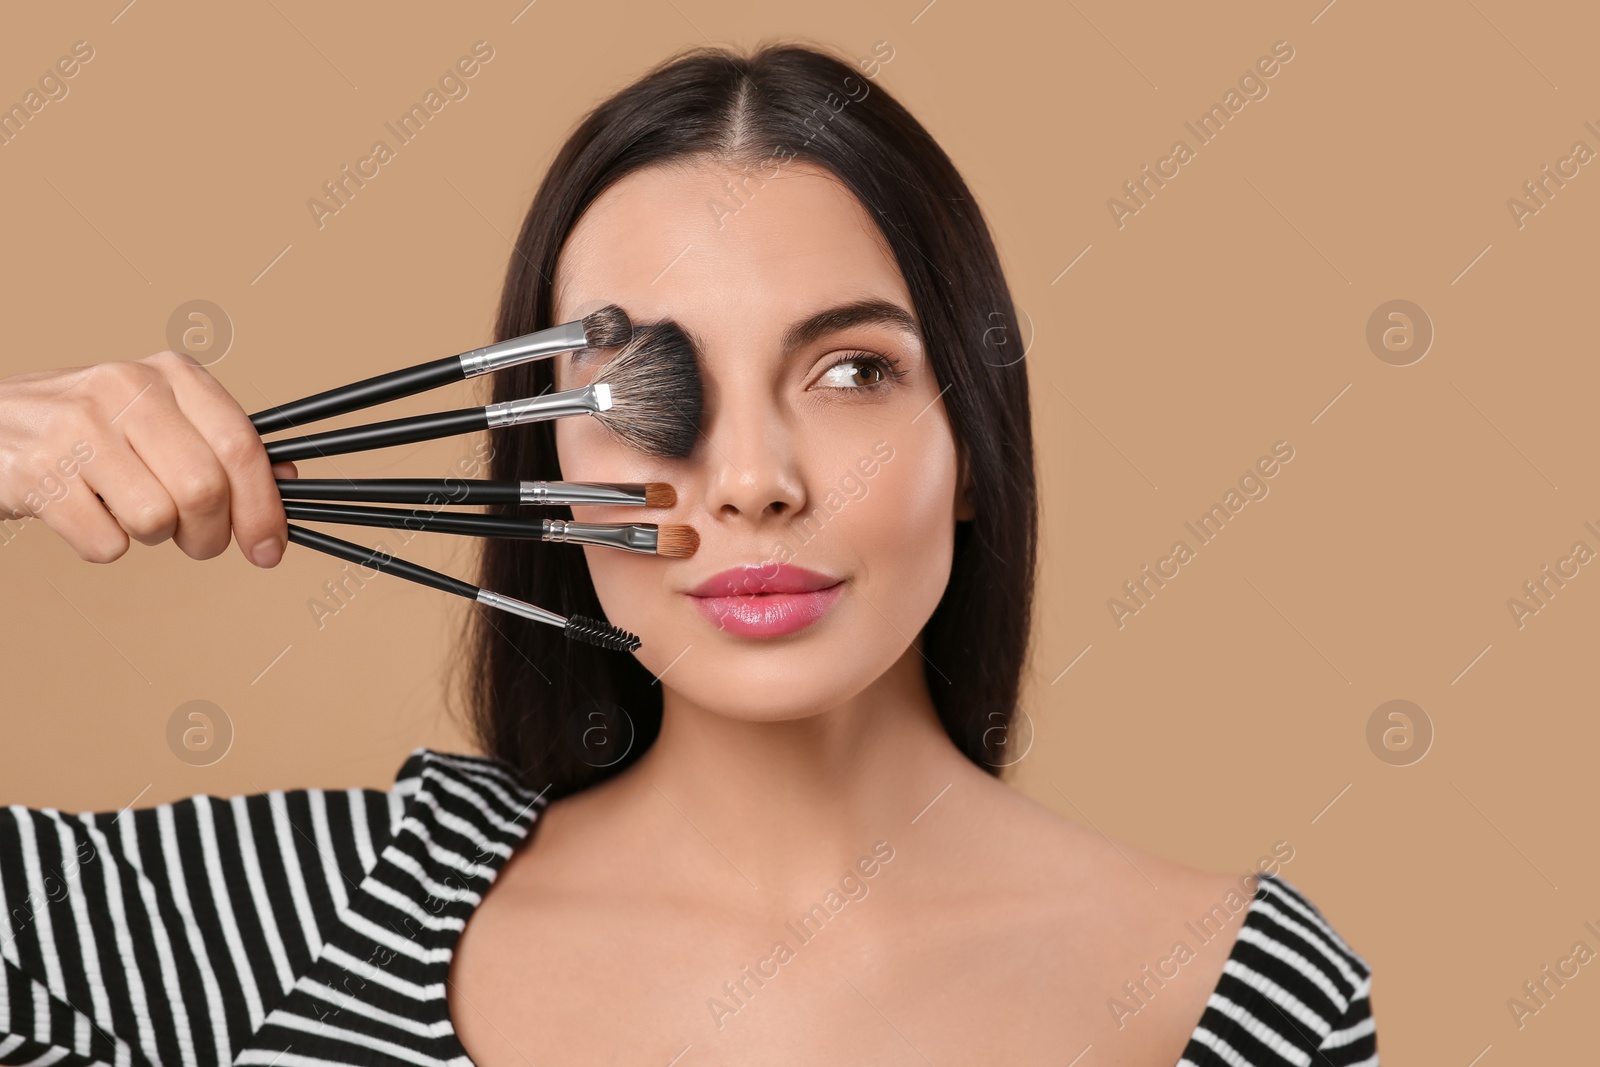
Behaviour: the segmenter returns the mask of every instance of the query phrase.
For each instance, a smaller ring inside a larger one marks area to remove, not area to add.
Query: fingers
[[[221,474],[223,481],[220,504],[209,495],[199,496],[196,504],[205,528],[195,533],[196,543],[219,552],[226,548],[228,525],[246,557],[259,566],[270,567],[280,561],[286,545],[287,522],[265,447],[243,408],[203,366],[172,355],[163,367],[179,409],[209,447],[218,463],[215,471],[208,469],[207,478]],[[214,507],[221,511],[223,521],[219,525]],[[201,492],[212,488],[208,482],[201,482]]]
[[[226,549],[230,539],[229,480],[218,455],[177,404],[167,381],[158,378],[141,397],[128,404],[116,417],[128,444],[156,477],[177,509],[171,538],[189,557],[209,560]]]
[[[188,555],[199,560],[219,555],[236,536],[246,557],[263,567],[277,564],[286,543],[287,522],[275,480],[299,477],[294,462],[270,463],[263,443],[240,405],[206,369],[190,357],[165,351],[139,361],[117,361],[0,378],[0,516],[8,520],[39,516],[86,560],[107,563],[125,554],[132,539],[149,545],[170,538]],[[70,450],[78,464],[59,479],[51,464],[68,464]]]
[[[65,495],[50,498],[50,502],[35,513],[35,517],[55,532],[87,562],[110,563],[121,557],[129,548],[129,535],[96,495],[89,480],[91,461],[80,466],[79,473],[85,484],[76,486],[67,483]]]
[[[173,536],[178,520],[178,509],[172,497],[146,464],[123,439],[112,438],[102,444],[91,460],[80,467],[80,474],[93,499],[97,498],[102,508],[126,534],[146,545],[155,545]],[[127,546],[127,536],[120,539],[124,550]]]

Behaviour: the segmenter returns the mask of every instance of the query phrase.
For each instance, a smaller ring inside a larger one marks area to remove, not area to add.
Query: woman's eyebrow
[[[865,299],[824,309],[792,325],[785,333],[781,348],[784,356],[829,334],[856,326],[871,325],[886,325],[900,330],[919,340],[920,334],[914,317],[899,305],[880,299]]]
[[[897,304],[882,299],[864,299],[823,309],[793,324],[785,331],[781,344],[781,355],[786,357],[798,349],[832,333],[858,326],[871,325],[885,325],[902,331],[920,342],[920,331],[913,315]],[[688,327],[669,316],[654,321],[674,326],[684,334],[696,355],[704,352],[704,346],[700,338]]]

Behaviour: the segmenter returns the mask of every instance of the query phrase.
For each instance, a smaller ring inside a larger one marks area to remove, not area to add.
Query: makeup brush
[[[480,536],[588,544],[674,558],[688,558],[698,550],[699,536],[692,526],[681,524],[622,524],[588,523],[557,519],[528,519],[499,516],[285,501],[283,505],[288,519]]]
[[[459,579],[338,538],[289,524],[287,528],[289,542],[312,548],[356,564],[390,573],[430,587],[462,596],[482,604],[536,621],[561,627],[568,638],[617,651],[636,651],[641,645],[640,638],[629,632],[581,615],[563,616],[531,604],[478,587]]]
[[[271,462],[312,458],[386,447],[481,430],[583,414],[593,415],[626,445],[652,455],[680,458],[689,455],[698,436],[702,402],[701,383],[692,345],[674,324],[667,322],[635,327],[633,337],[614,358],[601,367],[590,384],[580,388],[475,407],[363,425],[267,443],[266,450]]]
[[[287,478],[276,480],[282,499],[345,500],[380,503],[566,505],[614,505],[668,508],[676,503],[675,489],[665,482],[632,483],[594,483],[563,481],[477,480],[453,478],[437,479],[317,479]]]
[[[525,362],[585,348],[600,349],[624,345],[631,338],[632,326],[627,314],[615,305],[609,305],[578,320],[459,354],[401,369],[326,391],[253,414],[249,417],[258,433],[265,434],[349,412]]]

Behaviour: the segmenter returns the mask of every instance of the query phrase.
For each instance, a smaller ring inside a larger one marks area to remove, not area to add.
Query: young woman
[[[642,637],[633,657],[565,641],[556,629],[502,614],[471,616],[469,684],[483,757],[414,749],[390,790],[292,790],[77,816],[15,807],[0,817],[0,1063],[273,1064],[811,1063],[1376,1064],[1369,968],[1304,896],[1271,870],[1217,874],[1182,868],[1060,816],[1001,782],[1032,614],[1036,509],[1026,367],[997,342],[1014,309],[982,214],[944,152],[900,105],[856,68],[807,48],[770,47],[749,56],[702,49],[666,63],[598,107],[566,141],[534,199],[511,259],[496,333],[514,337],[616,302],[637,322],[674,321],[693,340],[708,400],[699,444],[686,460],[646,457],[578,418],[492,431],[491,477],[671,482],[678,502],[658,518],[695,526],[702,548],[689,560],[488,540],[478,584],[555,610],[601,617]],[[90,561],[115,560],[133,538],[209,558],[234,538],[263,567],[278,561],[286,527],[267,458],[241,407],[194,362],[167,354],[13,378],[0,382],[0,510],[20,516],[34,464],[90,440],[85,486],[39,515]],[[602,356],[586,352],[497,374],[496,401],[584,383]],[[579,520],[634,521],[628,508],[576,507]]]

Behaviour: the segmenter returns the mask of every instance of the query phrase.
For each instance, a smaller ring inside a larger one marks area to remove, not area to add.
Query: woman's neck
[[[620,806],[649,805],[674,811],[688,833],[714,847],[701,849],[709,871],[740,876],[771,902],[812,897],[818,883],[834,880],[881,841],[905,835],[911,819],[957,779],[986,776],[955,747],[940,722],[925,683],[921,654],[914,643],[898,662],[861,693],[835,708],[781,721],[741,719],[690,704],[669,690],[664,691],[662,730],[650,750],[614,781],[610,799]]]

